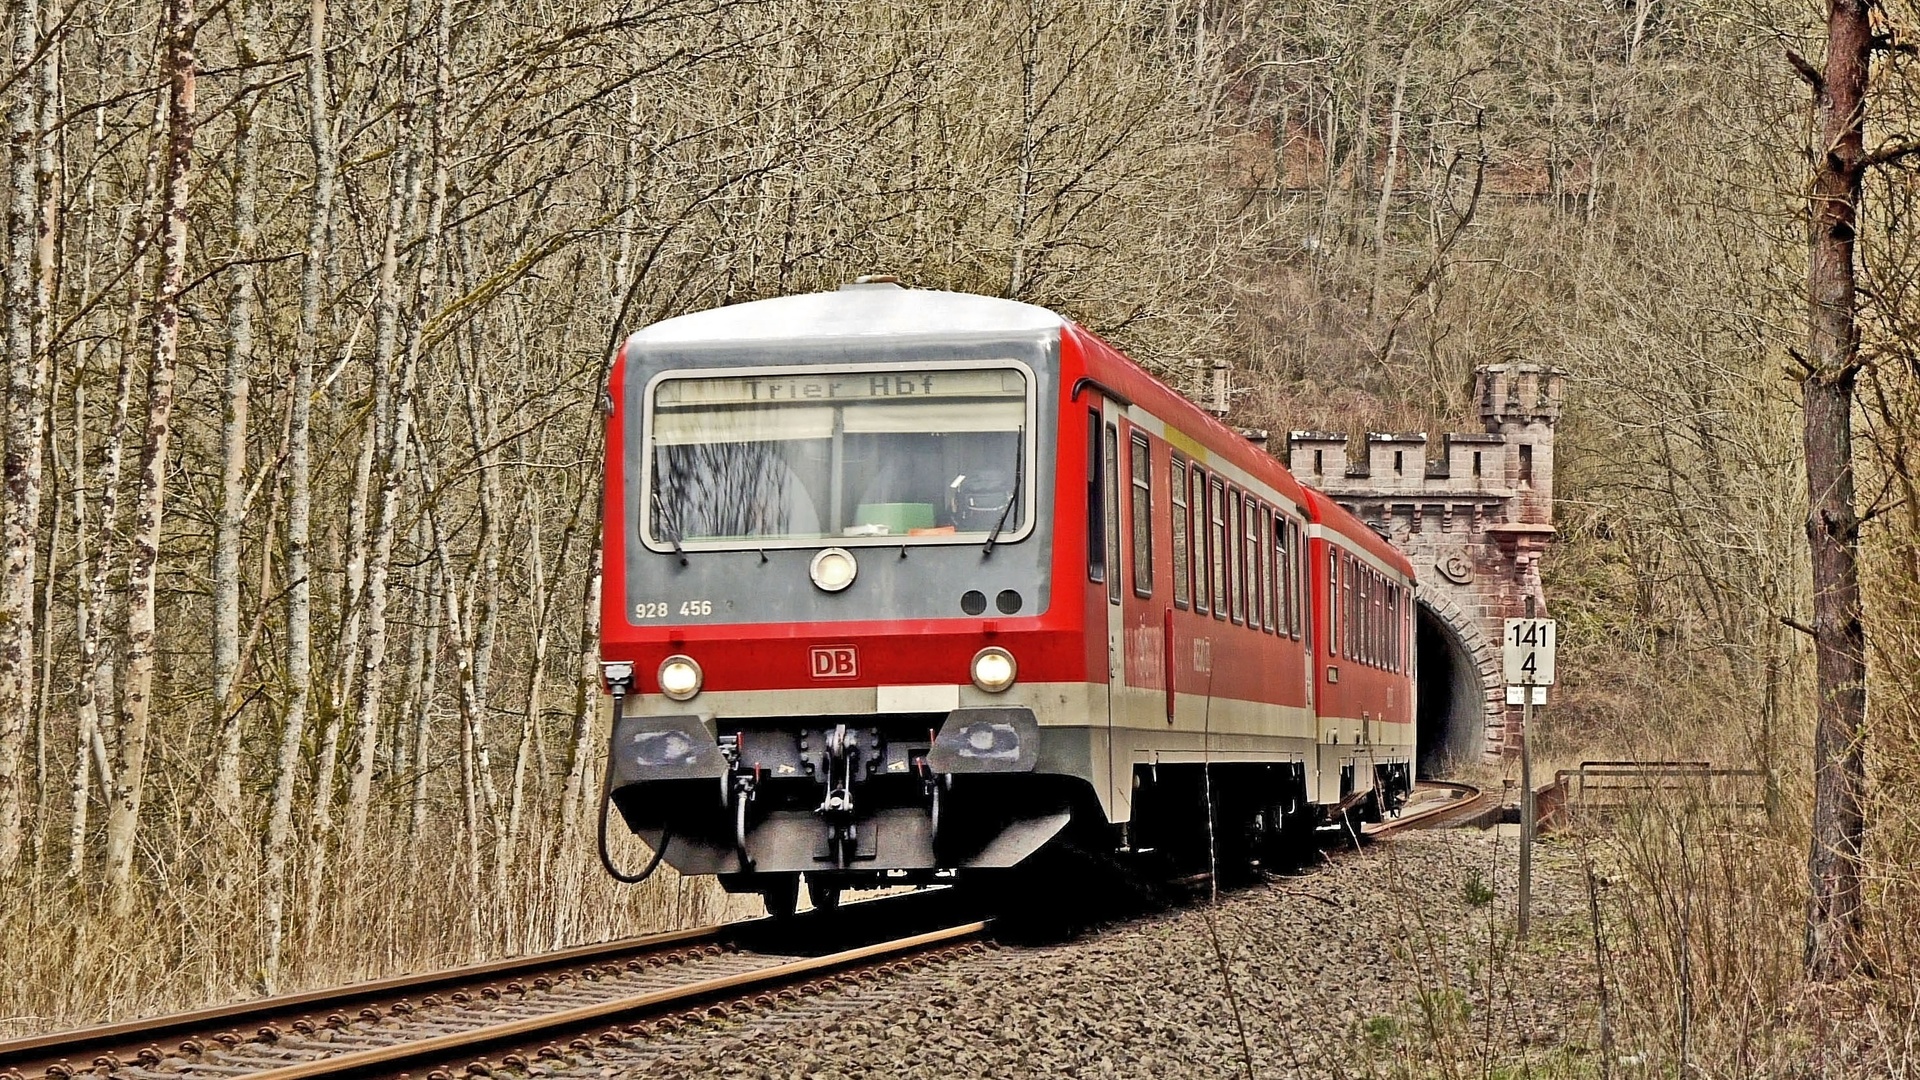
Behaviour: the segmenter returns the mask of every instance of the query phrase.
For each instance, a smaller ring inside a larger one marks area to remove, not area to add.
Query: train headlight
[[[658,671],[658,682],[662,693],[676,701],[689,700],[700,692],[703,680],[703,673],[696,661],[684,655],[673,655],[664,660]]]
[[[823,591],[836,592],[847,588],[854,580],[857,574],[857,565],[852,554],[844,548],[826,548],[816,554],[810,565],[809,571],[812,582]]]
[[[1017,670],[1014,658],[1007,650],[994,646],[981,649],[972,660],[971,675],[974,685],[983,691],[994,693],[1005,691],[1015,682]]]

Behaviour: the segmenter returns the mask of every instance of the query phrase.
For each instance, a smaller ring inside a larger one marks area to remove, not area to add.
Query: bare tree
[[[147,743],[152,716],[152,687],[156,626],[156,589],[165,506],[180,315],[180,296],[186,282],[189,176],[195,132],[196,25],[192,0],[168,0],[162,24],[168,107],[159,281],[154,300],[152,341],[147,382],[147,419],[141,458],[140,493],[130,545],[123,724],[119,734],[113,797],[108,810],[107,881],[120,907],[129,904],[133,847],[144,790]]]
[[[1860,865],[1864,836],[1866,681],[1865,627],[1859,580],[1859,518],[1855,501],[1852,431],[1854,393],[1860,369],[1855,250],[1863,176],[1870,164],[1864,134],[1873,40],[1869,4],[1863,0],[1828,0],[1827,54],[1824,72],[1793,53],[1789,57],[1812,86],[1813,174],[1808,210],[1808,341],[1801,382],[1804,406],[1804,450],[1808,490],[1807,536],[1812,555],[1814,648],[1816,657],[1815,802],[1808,870],[1810,889],[1805,956],[1808,977],[1828,981],[1848,973],[1856,963],[1862,912]]]
[[[221,491],[212,567],[213,641],[212,645],[213,729],[216,733],[212,807],[221,827],[231,830],[240,823],[240,710],[235,683],[240,665],[241,544],[248,503],[246,477],[257,274],[254,262],[259,240],[257,205],[259,180],[253,97],[244,94],[233,106],[231,241],[233,255],[228,303],[228,344],[221,440]],[[247,0],[239,4],[238,56],[243,66],[258,62],[259,3]]]
[[[36,0],[11,0],[8,12],[13,31],[11,62],[20,82],[12,91],[8,119],[10,157],[7,211],[5,354],[7,364],[4,473],[5,507],[0,513],[0,880],[10,876],[21,854],[23,808],[27,794],[22,773],[24,744],[34,709],[35,573],[41,488],[47,364],[45,352],[35,348],[33,329],[38,298],[35,273],[36,235],[39,227],[37,161],[41,85],[34,68],[39,44],[39,12]]]
[[[312,692],[312,674],[310,534],[312,499],[311,460],[311,404],[315,392],[314,365],[319,348],[323,290],[338,153],[329,118],[330,87],[327,66],[328,0],[313,0],[309,9],[307,73],[307,139],[314,165],[314,191],[307,218],[300,287],[300,313],[292,360],[293,376],[289,407],[287,550],[286,554],[287,596],[285,674],[287,701],[275,761],[263,850],[265,947],[262,977],[271,990],[281,970],[294,795]]]

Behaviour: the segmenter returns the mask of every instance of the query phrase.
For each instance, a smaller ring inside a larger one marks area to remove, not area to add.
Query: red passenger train
[[[803,875],[816,905],[831,905],[843,888],[988,875],[1017,865],[1066,832],[1080,845],[1242,859],[1343,815],[1376,817],[1405,798],[1415,761],[1412,566],[1377,534],[1088,331],[1050,311],[1010,300],[862,282],[837,291],[752,302],[663,321],[628,337],[610,379],[601,663],[616,705],[608,788],[624,822],[683,874],[718,874],[729,890],[761,892],[774,912],[792,910]]]

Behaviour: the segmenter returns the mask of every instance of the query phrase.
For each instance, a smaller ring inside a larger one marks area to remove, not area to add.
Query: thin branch
[[[1869,168],[1899,162],[1915,155],[1920,155],[1920,140],[1905,139],[1886,143],[1866,155],[1862,160],[1862,165]]]
[[[1788,48],[1785,52],[1786,58],[1796,71],[1810,86],[1816,94],[1824,94],[1826,85],[1824,75],[1795,50]]]

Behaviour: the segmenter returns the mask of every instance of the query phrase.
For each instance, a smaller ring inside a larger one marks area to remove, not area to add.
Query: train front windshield
[[[655,383],[649,398],[648,538],[656,543],[772,546],[832,542],[940,543],[1014,540],[1024,534],[1028,518],[1033,389],[1023,366],[979,366],[757,373],[749,375],[665,377]]]

